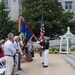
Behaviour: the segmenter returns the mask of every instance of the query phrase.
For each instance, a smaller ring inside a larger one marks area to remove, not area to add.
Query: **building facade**
[[[65,11],[68,11],[69,10],[74,13],[74,21],[75,19],[75,0],[59,0],[57,1],[61,2],[62,5]]]
[[[9,11],[9,14],[10,20],[15,21],[19,19],[17,18],[21,15],[22,11],[22,0],[0,0],[0,2],[3,1],[6,5],[7,9],[5,10]]]

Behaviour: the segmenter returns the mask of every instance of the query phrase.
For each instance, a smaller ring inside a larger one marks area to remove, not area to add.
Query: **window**
[[[8,0],[2,0],[2,3],[3,1],[8,9]]]
[[[68,2],[65,2],[65,9],[67,9],[71,10],[72,8],[72,3],[74,2],[70,1],[66,1]]]
[[[19,8],[19,16],[21,14],[21,10]]]
[[[12,0],[15,2],[17,0]]]
[[[4,0],[2,1],[6,4],[8,4],[8,0]]]

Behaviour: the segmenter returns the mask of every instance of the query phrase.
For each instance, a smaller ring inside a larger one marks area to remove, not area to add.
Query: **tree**
[[[19,35],[18,30],[18,21],[14,22],[13,21],[13,26],[12,33],[14,33],[14,35]]]
[[[67,26],[65,27],[69,26],[69,23],[70,21],[73,17],[73,13],[71,13],[68,11],[69,12],[64,12],[64,11],[60,2],[57,1],[59,0],[35,0],[37,1],[33,0],[23,0],[23,4],[24,10],[22,14],[22,15],[30,26],[35,34],[38,36],[40,32],[40,28],[41,22],[42,12],[44,16],[44,23],[45,27],[46,35],[51,37],[52,38],[56,36],[58,36],[66,32],[65,31],[65,29],[63,33],[63,30],[65,26]]]
[[[0,3],[0,39],[7,37],[7,34],[10,32],[16,32],[13,30],[15,30],[14,26],[17,24],[10,20],[10,17],[8,17],[9,11],[8,11],[6,6],[5,3],[1,2],[3,3]],[[17,34],[17,33],[18,32],[14,33]]]

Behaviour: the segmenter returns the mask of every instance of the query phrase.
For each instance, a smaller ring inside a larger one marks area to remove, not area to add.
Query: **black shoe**
[[[34,60],[32,59],[30,60],[28,61],[30,62]]]
[[[41,63],[44,64],[44,62]]]
[[[21,71],[22,69],[23,68],[18,69]]]
[[[43,66],[43,68],[47,68],[49,66]]]

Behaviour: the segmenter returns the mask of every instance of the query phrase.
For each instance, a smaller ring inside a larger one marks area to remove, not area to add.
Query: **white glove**
[[[37,43],[40,43],[40,41],[37,41]]]

